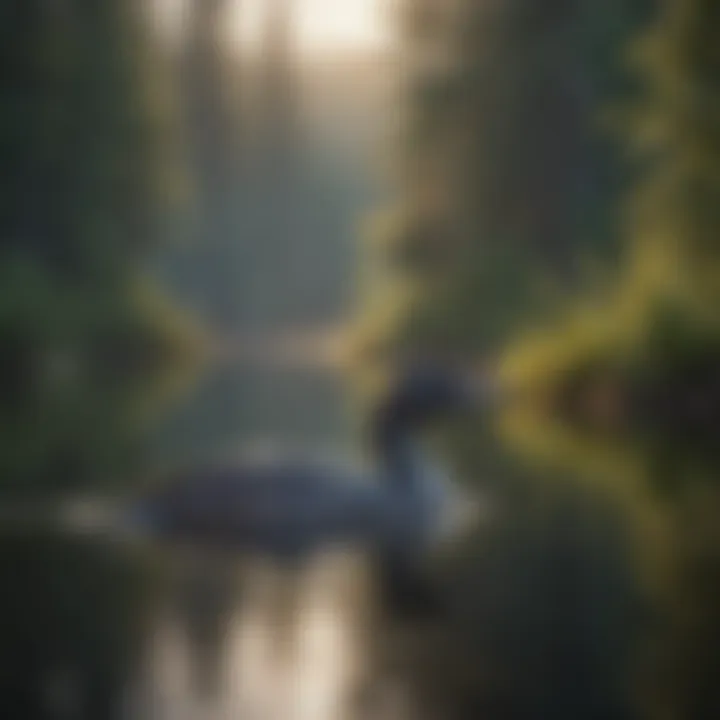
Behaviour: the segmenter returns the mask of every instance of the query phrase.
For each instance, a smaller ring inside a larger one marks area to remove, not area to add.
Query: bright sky
[[[296,29],[295,41],[301,54],[323,55],[348,50],[379,50],[386,46],[388,40],[382,10],[387,0],[286,0],[291,3]],[[242,50],[251,51],[261,37],[264,13],[268,0],[231,0],[227,31],[231,41],[237,41]],[[171,30],[179,24],[188,0],[155,0],[159,15],[164,26]]]
[[[345,50],[369,50],[380,49],[386,41],[381,9],[384,0],[286,0],[295,5],[293,9],[298,49],[303,54],[329,54]],[[239,0],[231,22],[237,26],[236,36],[244,49],[250,49],[259,40],[262,27],[263,13],[267,0]]]

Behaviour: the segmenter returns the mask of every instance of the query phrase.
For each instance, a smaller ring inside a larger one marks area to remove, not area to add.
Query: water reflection
[[[362,629],[369,610],[369,585],[363,585],[362,559],[337,554],[320,557],[308,568],[287,570],[260,559],[201,556],[166,549],[142,552],[105,543],[52,536],[18,538],[4,543],[3,574],[13,584],[3,598],[2,717],[141,720],[178,720],[184,718],[333,719],[347,717],[354,690],[361,677],[364,636]]]
[[[283,569],[259,557],[191,552],[176,547],[133,544],[92,533],[6,532],[0,550],[3,592],[0,598],[0,717],[36,720],[222,720],[336,720],[454,718],[631,718],[629,663],[638,645],[637,628],[648,621],[637,598],[638,577],[624,521],[611,501],[575,481],[560,483],[555,466],[540,474],[538,457],[521,470],[475,432],[468,442],[466,469],[479,485],[491,486],[499,517],[442,562],[440,576],[450,614],[439,622],[420,626],[382,612],[367,557],[336,554],[321,556],[309,566]],[[261,434],[302,443],[342,436],[346,418],[335,379],[314,375],[233,375],[229,372],[209,380],[164,432],[162,452],[184,458],[209,456],[231,441]],[[545,437],[537,442],[559,460],[558,446]],[[305,423],[302,405],[313,407],[313,424]],[[693,549],[682,547],[688,557],[701,558]],[[709,602],[717,595],[699,593]]]
[[[353,564],[326,557],[307,570],[286,573],[256,559],[194,555],[174,549],[134,545],[101,531],[95,514],[73,532],[52,527],[43,513],[42,522],[20,523],[13,508],[11,524],[3,523],[0,564],[3,591],[0,601],[0,718],[81,720],[228,717],[268,718],[334,717],[344,681],[348,623],[340,619],[349,612],[346,570]],[[175,464],[194,458],[208,458],[256,435],[298,444],[333,443],[344,436],[347,418],[336,378],[309,371],[275,373],[232,368],[211,373],[161,431],[156,443],[155,463],[171,457]]]
[[[335,374],[316,369],[287,369],[277,370],[248,367],[223,366],[215,369],[200,381],[195,391],[160,430],[155,443],[155,455],[160,462],[171,460],[174,467],[183,461],[191,461],[229,452],[252,441],[276,440],[284,445],[316,446],[320,445],[343,446],[348,442],[351,426],[342,379]]]
[[[243,718],[334,719],[344,716],[344,708],[351,696],[358,650],[351,633],[359,610],[357,593],[348,594],[348,589],[357,587],[348,559],[330,555],[319,559],[314,566],[300,572],[282,570],[257,558],[229,559],[176,557],[165,604],[159,609],[145,650],[144,670],[131,693],[132,700],[125,708],[127,718]]]
[[[156,643],[149,676],[161,678],[153,686],[164,700],[153,704],[166,708],[171,717],[181,707],[201,706],[211,717],[286,718],[339,718],[355,664],[349,635],[360,625],[350,616],[358,595],[347,590],[356,587],[360,577],[347,557],[321,556],[311,567],[284,570],[258,557],[174,556],[176,575],[163,622],[169,628]],[[218,369],[202,383],[196,395],[166,428],[160,443],[161,452],[188,460],[232,453],[234,446],[258,437],[291,446],[343,445],[348,436],[348,421],[337,377],[312,370],[258,370],[244,366],[242,372],[232,367]],[[167,653],[174,657],[164,670]],[[180,655],[185,659],[170,673]]]

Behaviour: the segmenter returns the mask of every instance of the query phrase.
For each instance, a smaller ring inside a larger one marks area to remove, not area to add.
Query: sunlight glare
[[[334,54],[346,51],[372,51],[381,49],[387,41],[382,12],[383,0],[286,0],[290,3],[295,29],[295,43],[300,55],[318,55]],[[230,22],[235,41],[243,52],[253,52],[261,41],[267,0],[243,0],[234,6]]]

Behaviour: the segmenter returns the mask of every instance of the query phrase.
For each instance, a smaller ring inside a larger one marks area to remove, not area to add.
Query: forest
[[[720,420],[720,213],[720,3],[708,0],[396,0],[384,17],[390,28],[391,56],[302,65],[292,54],[292,0],[269,0],[265,41],[253,58],[223,41],[233,0],[187,0],[181,32],[170,28],[161,5],[144,0],[6,0],[0,6],[0,169],[3,191],[0,201],[0,497],[3,503],[58,500],[79,493],[130,493],[143,485],[159,431],[227,348],[270,332],[332,326],[342,339],[343,381],[360,413],[376,379],[400,358],[423,353],[471,362],[489,371],[507,399],[494,416],[442,432],[436,439],[467,478],[480,478],[501,514],[436,569],[453,607],[449,620],[412,660],[409,672],[420,704],[451,718],[701,720],[720,717],[720,457],[716,438]],[[297,397],[325,412],[321,394],[306,388]],[[242,388],[234,400],[261,414]],[[203,437],[212,430],[192,425],[185,432]],[[215,398],[200,417],[226,407]],[[272,420],[295,414],[279,405]]]

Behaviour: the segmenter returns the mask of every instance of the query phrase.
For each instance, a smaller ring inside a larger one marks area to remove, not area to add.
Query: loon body
[[[168,484],[149,494],[132,509],[127,521],[135,530],[164,539],[228,549],[248,549],[288,558],[300,557],[332,545],[368,544],[406,546],[416,550],[452,530],[452,519],[466,502],[448,477],[417,450],[412,488],[398,488],[388,483],[382,473],[373,473],[367,469],[306,460],[301,464],[293,457],[262,460],[246,459],[230,464],[188,470],[173,477]]]
[[[409,589],[418,575],[415,571],[444,532],[446,522],[455,510],[468,510],[444,473],[420,452],[417,436],[420,430],[441,416],[475,408],[479,397],[463,378],[436,369],[422,368],[409,371],[378,406],[371,423],[375,467],[369,469],[338,467],[325,463],[285,458],[245,460],[232,464],[188,470],[135,504],[128,515],[129,524],[153,536],[205,546],[257,551],[283,559],[300,559],[333,545],[358,546],[378,551],[384,573],[400,579]]]

